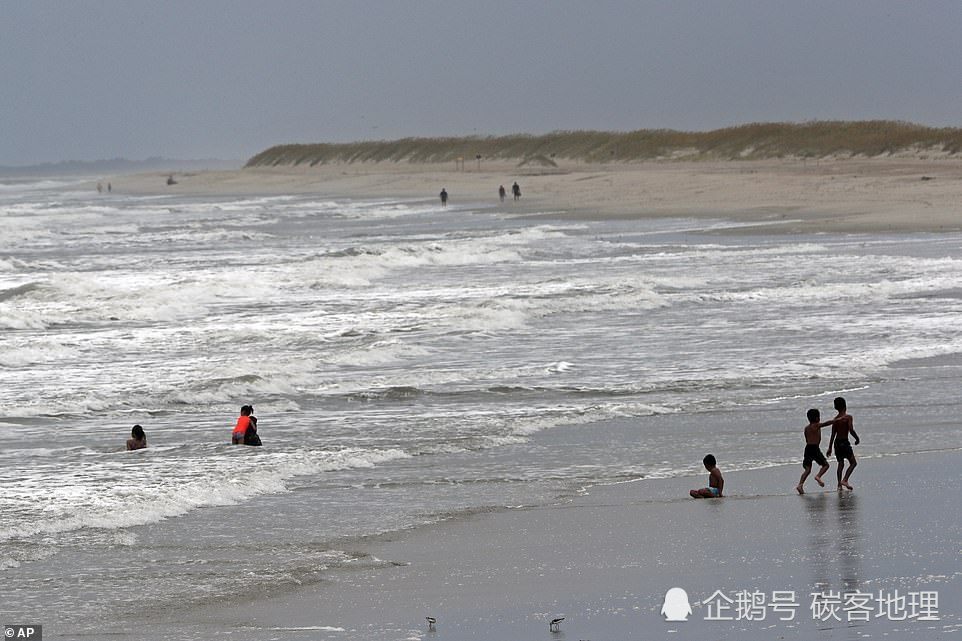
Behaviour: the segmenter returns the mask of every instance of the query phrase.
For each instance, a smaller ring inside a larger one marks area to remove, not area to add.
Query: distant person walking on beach
[[[711,454],[704,456],[703,463],[705,467],[709,472],[709,487],[700,489],[694,489],[690,491],[691,498],[719,498],[723,496],[724,479],[719,469],[715,457]]]
[[[519,185],[516,181],[512,186],[512,191],[515,202],[516,201],[520,200],[521,196],[521,190]]]
[[[500,202],[504,202],[506,195],[506,191],[503,185],[499,185],[499,196]]]
[[[838,487],[840,492],[843,488],[850,490],[855,489],[847,482],[858,463],[857,462],[852,445],[849,441],[849,433],[854,438],[856,446],[860,443],[860,439],[854,429],[853,417],[847,413],[847,406],[844,397],[836,397],[834,401],[834,406],[838,413],[832,421],[832,432],[826,454],[832,456],[833,446],[838,464],[837,469]],[[849,462],[848,471],[843,474],[845,460]]]
[[[131,438],[128,439],[126,443],[126,450],[129,451],[143,449],[147,448],[147,439],[144,431],[141,425],[137,424],[133,426],[131,433]]]
[[[809,423],[804,429],[804,435],[806,443],[803,458],[803,471],[799,483],[796,487],[797,494],[804,494],[804,484],[811,472],[812,463],[817,462],[821,468],[814,478],[818,486],[825,487],[821,477],[830,469],[829,464],[820,449],[821,428],[832,424],[832,421],[820,422],[820,412],[816,409],[811,409],[806,413]]]
[[[442,207],[446,207],[447,202],[448,198],[448,194],[445,188],[442,188],[442,189],[439,195],[440,197]]]

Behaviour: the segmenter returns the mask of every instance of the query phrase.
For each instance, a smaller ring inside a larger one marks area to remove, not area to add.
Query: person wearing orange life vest
[[[245,444],[245,435],[249,427],[253,426],[252,425],[251,417],[252,409],[249,405],[243,405],[232,434],[231,440],[232,444]]]

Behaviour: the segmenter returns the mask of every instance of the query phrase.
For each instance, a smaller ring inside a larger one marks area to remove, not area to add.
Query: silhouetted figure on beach
[[[512,188],[513,197],[515,201],[520,200],[521,196],[521,190],[519,184],[516,182],[513,183]]]
[[[813,462],[820,464],[820,470],[814,477],[818,486],[825,487],[821,477],[831,468],[820,449],[821,428],[832,424],[832,421],[820,422],[820,411],[814,408],[807,411],[809,423],[804,429],[804,435],[806,443],[803,458],[803,471],[796,489],[799,494],[804,494],[804,484],[811,472]]]
[[[174,179],[172,173],[168,178],[166,182],[167,185],[176,185],[177,181]]]
[[[709,486],[705,488],[691,490],[689,495],[693,498],[719,498],[723,496],[724,480],[720,471],[717,466],[716,458],[713,455],[709,454],[704,457],[703,462],[704,466],[709,472]]]
[[[107,189],[108,193],[112,192],[112,185],[109,181],[107,184]]]
[[[446,207],[447,202],[448,198],[448,194],[445,188],[442,188],[442,189],[439,195],[440,197],[442,207]]]
[[[500,184],[499,189],[499,196],[500,202],[504,202],[506,195],[506,191],[504,186]]]
[[[141,425],[138,424],[133,426],[131,433],[131,438],[128,439],[126,443],[126,449],[129,451],[147,448],[147,440],[146,435]]]
[[[854,422],[852,416],[847,413],[846,400],[842,397],[836,397],[833,404],[838,413],[832,421],[832,432],[827,450],[827,456],[831,456],[834,447],[837,463],[838,491],[844,488],[850,490],[854,489],[847,481],[857,465],[857,462],[852,445],[848,439],[850,433],[854,439],[857,446],[861,441],[854,429]],[[849,463],[848,471],[843,474],[846,459]]]

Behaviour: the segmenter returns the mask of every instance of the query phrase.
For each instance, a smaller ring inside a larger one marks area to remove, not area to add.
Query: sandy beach
[[[720,500],[691,500],[686,490],[703,485],[704,476],[642,481],[589,488],[584,494],[556,504],[463,515],[438,525],[357,542],[366,555],[355,570],[346,569],[296,591],[284,591],[183,613],[201,638],[282,639],[424,639],[435,640],[516,639],[812,639],[955,639],[962,631],[962,519],[955,503],[960,450],[949,451],[864,459],[853,479],[856,491],[841,493],[809,483],[808,494],[799,497],[792,489],[801,466],[785,466],[726,474],[727,497]],[[848,605],[833,614],[813,613],[813,595],[872,594],[871,613],[864,620]],[[660,614],[666,592],[676,586],[686,590],[693,611],[687,621],[670,623]],[[739,590],[766,595],[752,619],[714,605],[716,591],[735,601]],[[930,610],[928,620],[905,604],[892,610],[878,600],[923,593],[938,593],[938,611]],[[115,638],[163,638],[165,621],[149,618],[136,637],[117,631]],[[784,611],[771,610],[772,593],[794,593],[797,606]],[[549,621],[564,616],[558,631],[549,631]],[[437,618],[436,629],[429,630],[426,616]]]
[[[349,164],[308,167],[249,168],[233,171],[216,171],[173,174],[177,185],[166,186],[167,174],[158,173],[113,177],[112,184],[117,193],[195,195],[266,195],[318,193],[334,198],[404,197],[433,203],[443,186],[450,194],[449,206],[489,204],[518,214],[531,213],[577,219],[604,217],[705,217],[736,220],[765,233],[780,231],[794,233],[879,232],[940,232],[962,230],[962,158],[917,156],[864,159],[858,158],[810,160],[792,159],[756,161],[663,161],[616,165],[562,163],[556,168],[539,169],[503,162],[466,163],[466,171],[455,171],[454,166],[406,163]],[[511,202],[510,187],[516,179],[524,192],[520,203]],[[497,202],[498,185],[509,190],[505,204]]]
[[[642,2],[511,2],[196,2],[7,2],[1,23],[4,134],[0,158],[0,619],[4,639],[61,641],[962,641],[962,125],[959,118],[962,3]],[[832,470],[801,488],[802,461],[826,462]],[[836,476],[838,453],[858,458],[852,478]]]
[[[839,493],[833,489],[834,461],[825,490],[810,481],[806,496],[793,493],[799,466],[784,466],[727,474],[729,497],[718,501],[693,501],[687,489],[704,485],[704,475],[591,487],[578,496],[552,504],[458,515],[440,524],[352,543],[362,560],[303,587],[193,610],[187,615],[201,636],[228,634],[229,638],[414,640],[537,639],[747,639],[956,638],[962,631],[962,523],[955,496],[962,451],[947,451],[865,459],[855,478],[856,492]],[[239,170],[174,175],[179,184],[167,187],[161,174],[115,178],[114,187],[123,194],[270,195],[314,193],[333,198],[399,197],[431,203],[442,186],[451,194],[450,206],[495,206],[515,215],[576,220],[661,217],[719,218],[739,222],[738,233],[870,233],[943,232],[962,230],[962,161],[954,159],[890,158],[729,162],[656,162],[604,167],[577,165],[541,172],[488,163],[461,172],[447,166],[390,164]],[[733,620],[711,620],[716,590],[734,600],[739,591],[751,591],[767,602],[776,594],[793,594],[796,602],[793,619],[785,622],[773,610]],[[882,598],[938,593],[940,610],[932,621],[885,611]],[[813,594],[841,597],[854,593],[872,595],[872,611],[862,620],[841,607],[826,617],[813,611]],[[686,588],[693,610],[687,622],[667,623],[660,612],[667,589]],[[164,616],[150,623],[148,636],[163,637]],[[510,185],[516,179],[524,190],[521,202],[511,202]],[[497,203],[497,185],[508,188],[507,202]],[[550,620],[564,616],[557,631],[549,630]],[[427,616],[437,618],[436,630],[428,627]]]
[[[8,573],[20,581],[9,616],[43,618],[49,638],[395,641],[525,640],[957,638],[962,631],[962,515],[957,508],[959,450],[958,233],[962,228],[962,160],[889,158],[812,161],[667,162],[525,170],[508,163],[460,171],[433,165],[361,165],[175,173],[110,177],[112,194],[70,183],[49,197],[23,194],[20,253],[12,258],[8,313],[20,336],[25,400],[47,382],[46,405],[17,424],[6,450],[36,457],[38,470],[73,469],[75,455],[27,447],[65,416],[87,445],[90,505],[64,494],[60,508],[76,517],[66,535],[28,491],[17,505],[25,534],[13,533]],[[840,392],[851,397],[866,430],[852,493],[815,488],[798,497],[801,416]],[[237,403],[255,397],[267,447],[247,457],[222,442]],[[114,372],[117,380],[95,383],[107,397],[74,416],[74,378],[55,376],[65,357],[81,372]],[[113,451],[133,408],[146,407],[152,448],[137,458]],[[726,499],[695,501],[687,493],[707,482],[699,461],[710,450],[726,474]],[[692,609],[687,621],[667,623],[660,609],[670,588],[684,588]],[[93,327],[102,329],[104,345],[88,355],[74,352]],[[496,189],[518,180],[524,197],[499,204]],[[147,363],[158,363],[157,378],[131,390]],[[58,330],[65,334],[38,356],[33,345]],[[792,595],[793,618],[767,606]],[[750,615],[737,616],[736,600],[752,594]],[[443,212],[436,197],[442,186],[452,198]],[[36,269],[49,269],[49,282],[37,283]],[[829,604],[813,610],[814,593]]]

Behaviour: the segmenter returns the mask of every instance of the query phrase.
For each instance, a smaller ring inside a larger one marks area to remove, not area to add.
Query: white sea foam
[[[115,529],[147,524],[184,514],[199,507],[232,505],[258,495],[281,492],[287,489],[286,482],[295,477],[351,468],[370,468],[396,459],[410,457],[407,453],[399,449],[371,450],[353,448],[335,451],[257,452],[244,451],[240,457],[227,454],[205,459],[192,466],[176,461],[159,462],[147,468],[133,465],[119,466],[110,461],[87,465],[84,470],[56,474],[56,479],[38,475],[24,479],[7,493],[0,504],[7,513],[25,510],[32,515],[18,523],[0,525],[0,541],[22,539],[40,534],[52,534],[86,528]],[[124,484],[103,484],[118,468],[124,470]],[[36,503],[35,490],[41,490],[45,498],[41,513],[29,508]]]
[[[510,419],[508,423],[514,435],[519,436],[530,436],[542,431],[560,426],[581,425],[596,423],[603,420],[616,417],[635,417],[671,412],[667,408],[639,403],[612,403],[584,408],[580,407],[555,408],[540,415],[518,417]]]
[[[474,305],[455,310],[447,318],[448,324],[458,329],[481,332],[489,332],[518,329],[526,326],[528,318],[524,305],[519,305],[508,302],[500,301],[496,303]]]
[[[9,367],[20,367],[33,364],[60,362],[75,356],[79,353],[76,347],[68,347],[57,341],[50,341],[45,344],[41,341],[37,341],[32,344],[20,347],[14,346],[0,352],[0,366]],[[3,322],[3,316],[0,314],[0,327]]]
[[[82,184],[86,179],[57,180],[55,179],[32,180],[20,180],[0,181],[0,191],[8,192],[19,193],[43,190],[63,190],[64,188]]]
[[[0,258],[0,272],[16,272],[23,266],[23,262],[15,259],[9,258]]]
[[[102,321],[114,319],[160,321],[201,316],[207,309],[202,303],[210,293],[201,285],[182,285],[171,287],[161,282],[150,282],[140,278],[133,280],[121,276],[94,276],[78,273],[63,273],[54,281],[43,284],[18,298],[14,309],[9,301],[0,301],[0,325],[13,329],[46,328],[56,324],[70,324],[88,321]]]
[[[78,541],[117,546],[119,555],[138,543],[128,528],[194,512],[191,528],[232,519],[252,497],[278,493],[265,510],[309,510],[310,533],[292,517],[271,556],[285,580],[301,580],[293,571],[303,545],[428,521],[444,511],[498,504],[528,504],[590,482],[698,471],[698,458],[677,445],[677,429],[696,448],[754,452],[747,464],[786,459],[796,440],[746,421],[728,427],[721,442],[700,413],[784,408],[840,390],[864,400],[898,360],[962,352],[956,320],[961,308],[959,237],[917,242],[829,239],[820,244],[765,237],[683,238],[677,232],[707,225],[662,221],[537,225],[493,211],[445,211],[424,202],[388,200],[353,202],[314,197],[192,199],[183,197],[98,199],[88,193],[6,194],[2,213],[6,253],[0,259],[0,388],[1,538],[18,539],[17,548],[72,549]],[[257,404],[265,448],[231,448],[222,444],[240,404]],[[958,429],[948,420],[929,437],[877,431],[865,447],[897,451],[959,440]],[[144,424],[151,444],[147,451],[120,453],[131,423]],[[173,571],[168,595],[217,592],[214,587],[184,589]],[[28,573],[27,556],[0,556],[9,571]],[[106,578],[100,595],[124,593]],[[234,566],[224,566],[217,580],[234,581]]]
[[[935,343],[924,341],[903,340],[887,345],[875,347],[846,357],[846,366],[855,371],[869,373],[878,371],[880,368],[911,359],[921,359],[954,354],[962,354],[962,338],[958,337],[953,340]],[[814,368],[826,368],[835,366],[837,361],[829,356],[814,357],[810,362]]]
[[[347,352],[334,353],[324,358],[326,363],[356,366],[376,366],[397,363],[429,355],[430,351],[423,347],[406,343],[396,339],[391,340],[378,341]]]
[[[267,373],[260,375],[230,379],[221,379],[203,387],[178,390],[173,390],[165,396],[166,402],[176,405],[193,406],[191,407],[216,405],[236,398],[281,398],[298,393],[298,387],[289,375],[281,373],[274,375]],[[297,409],[296,403],[290,401],[286,403],[278,402],[273,406],[275,410],[288,409]]]

